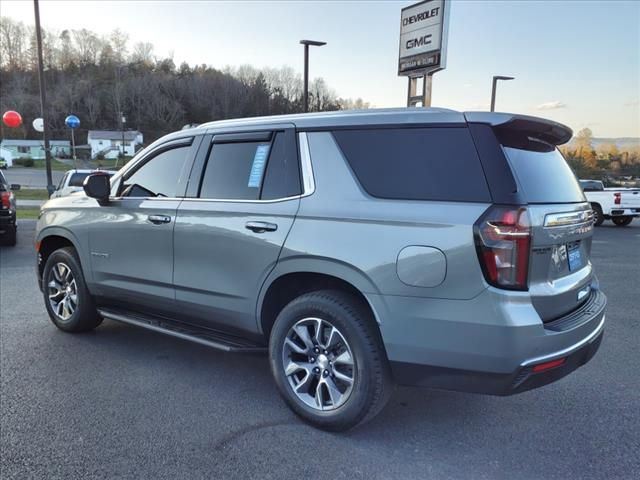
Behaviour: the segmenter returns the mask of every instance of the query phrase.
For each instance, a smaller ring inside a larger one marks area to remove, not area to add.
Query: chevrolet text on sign
[[[399,64],[399,75],[407,75],[413,72],[435,71],[444,67],[442,51],[443,47],[443,31],[445,23],[445,0],[428,0],[402,9],[400,33]]]

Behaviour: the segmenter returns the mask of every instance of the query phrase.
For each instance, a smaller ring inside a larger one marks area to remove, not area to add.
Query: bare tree
[[[139,42],[134,45],[134,48],[130,57],[130,61],[133,63],[140,63],[147,66],[151,66],[154,62],[153,51],[154,48],[152,44],[147,42]]]

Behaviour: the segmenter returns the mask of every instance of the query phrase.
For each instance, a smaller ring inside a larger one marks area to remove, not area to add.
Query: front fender
[[[42,216],[38,222],[38,230],[36,234],[36,245],[46,240],[46,238],[54,236],[64,238],[72,244],[78,255],[85,280],[89,285],[92,281],[92,273],[90,267],[91,263],[89,255],[88,235],[79,236],[71,230],[63,226],[58,225],[42,226],[46,221],[47,212],[43,212]],[[88,232],[88,227],[86,227]]]

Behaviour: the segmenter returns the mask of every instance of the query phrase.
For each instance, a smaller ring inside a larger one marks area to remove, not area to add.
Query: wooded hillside
[[[67,138],[64,120],[68,114],[76,114],[81,120],[78,141],[83,143],[88,129],[120,129],[119,112],[123,112],[127,119],[126,127],[143,131],[146,144],[164,134],[181,128],[185,125],[229,118],[302,112],[303,107],[301,75],[289,67],[257,69],[250,66],[228,67],[220,70],[204,64],[193,66],[183,63],[177,67],[172,58],[156,57],[151,43],[130,44],[126,33],[116,30],[106,37],[85,29],[56,32],[43,30],[43,44],[48,107],[47,114],[54,138]],[[36,46],[34,28],[6,17],[0,17],[0,111],[16,110],[23,116],[24,124],[19,130],[1,127],[0,138],[40,138],[31,126],[32,119],[40,117]],[[363,101],[339,98],[321,77],[310,81],[310,110],[315,111],[368,107]]]

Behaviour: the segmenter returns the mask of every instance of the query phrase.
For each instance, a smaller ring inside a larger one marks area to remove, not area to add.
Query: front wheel
[[[613,223],[617,226],[627,226],[632,222],[633,218],[632,216],[618,216],[616,217],[612,217],[612,219]]]
[[[392,385],[388,363],[377,326],[369,311],[353,296],[340,291],[326,290],[304,294],[287,305],[278,316],[271,333],[269,346],[271,370],[279,390],[289,407],[304,420],[320,428],[335,431],[347,430],[372,418],[384,407],[391,393]]]
[[[68,247],[56,250],[48,257],[43,270],[43,292],[46,309],[53,323],[62,330],[68,332],[81,332],[91,330],[98,326],[102,320],[98,315],[92,298],[86,286],[81,266],[74,249]]]

